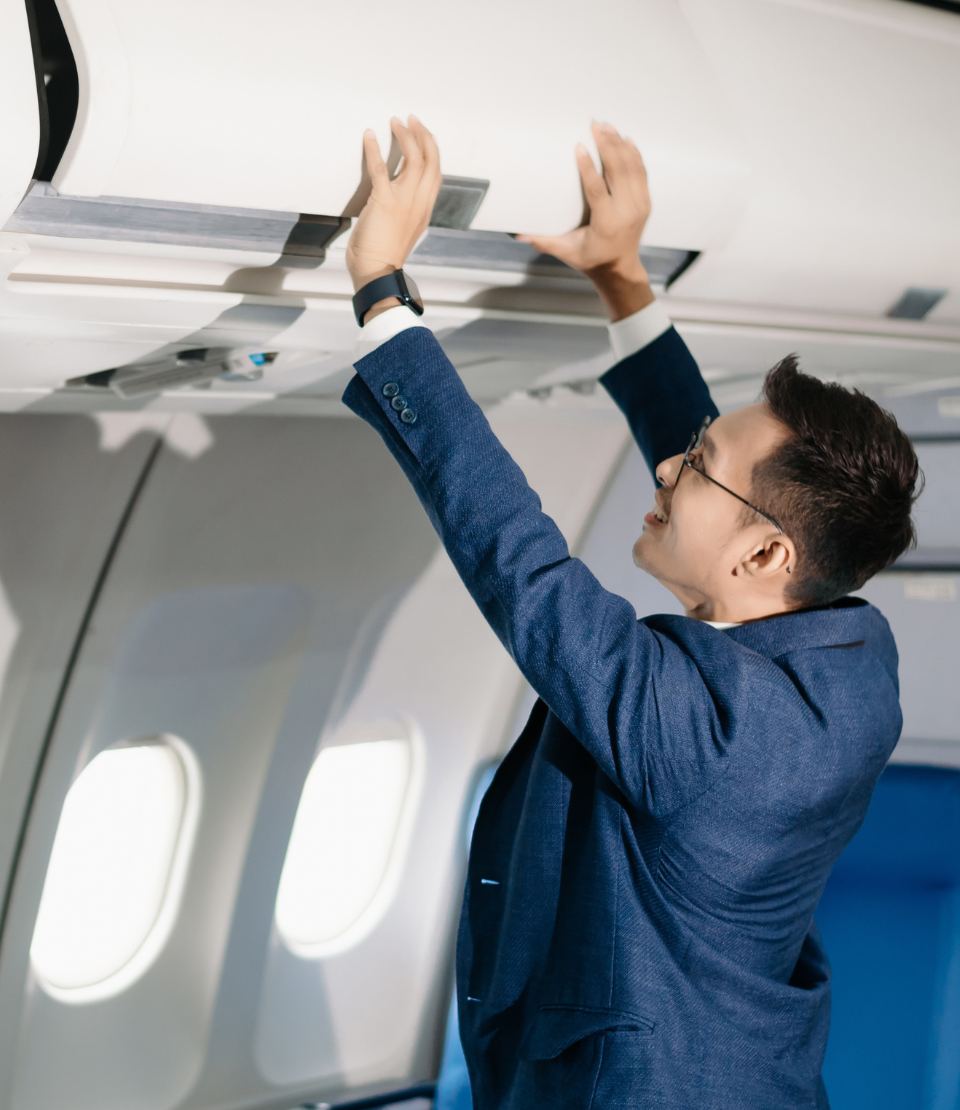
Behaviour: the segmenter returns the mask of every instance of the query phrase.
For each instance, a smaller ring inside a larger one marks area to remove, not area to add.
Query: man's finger
[[[641,185],[645,190],[647,185],[647,172],[641,155],[634,141],[627,139],[624,144],[625,165],[633,183]]]
[[[425,174],[440,177],[440,159],[438,146],[433,135],[416,116],[411,115],[408,122],[411,129],[417,137],[424,160]]]
[[[422,172],[414,193],[415,202],[421,206],[426,215],[426,220],[430,219],[443,179],[439,170],[439,151],[434,137],[415,116],[412,114],[408,123],[420,149],[423,159]]]
[[[438,146],[432,134],[416,116],[410,115],[409,125],[419,144],[423,159],[423,171],[417,191],[418,198],[432,212],[442,181]]]
[[[411,184],[417,185],[422,172],[423,157],[416,137],[413,132],[402,123],[398,118],[394,117],[391,121],[391,128],[398,141],[404,160],[398,178],[406,182],[412,179]]]
[[[646,169],[640,152],[633,140],[627,139],[625,143],[625,151],[630,181],[631,198],[638,208],[649,210],[651,206],[649,194]]]
[[[627,171],[625,159],[625,144],[614,127],[605,123],[593,123],[592,130],[603,165],[603,174],[612,195],[623,186]]]
[[[642,175],[646,180],[646,170],[641,153],[633,140],[628,138],[624,140],[628,158],[630,162]]]
[[[576,151],[576,158],[585,196],[589,205],[593,209],[609,197],[607,186],[594,164],[592,157],[582,144],[577,144]]]
[[[364,153],[368,172],[375,187],[380,186],[385,182],[389,182],[389,174],[381,154],[375,132],[369,128],[364,132],[363,141]]]

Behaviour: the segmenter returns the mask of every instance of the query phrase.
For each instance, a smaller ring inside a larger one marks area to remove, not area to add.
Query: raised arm
[[[636,441],[653,475],[661,461],[685,450],[693,433],[706,415],[716,418],[718,412],[693,356],[673,326],[639,350],[620,361],[600,379],[602,383],[626,417]]]
[[[639,242],[651,210],[646,171],[639,151],[632,140],[622,138],[610,124],[593,124],[593,133],[602,162],[602,176],[582,144],[576,153],[584,193],[589,209],[589,222],[560,237],[519,237],[541,251],[555,256],[590,277],[605,304],[612,324],[611,336],[621,360],[600,380],[625,415],[652,474],[659,462],[684,450],[705,415],[719,415],[691,352],[655,303],[648,275],[639,258]]]
[[[648,629],[625,599],[606,591],[581,560],[571,557],[563,536],[471,398],[430,330],[415,326],[400,333],[355,364],[357,373],[344,393],[343,402],[377,430],[411,482],[456,569],[481,612],[535,690],[629,799],[658,816],[669,814],[705,790],[723,770],[725,746],[719,696],[712,690],[712,669],[705,665],[712,649],[706,638],[721,635],[698,621],[684,620],[667,635]],[[417,419],[406,423],[389,402],[399,394]],[[679,703],[675,691],[685,691]]]
[[[638,623],[630,603],[605,590],[582,562],[571,557],[561,534],[471,398],[431,332],[416,325],[393,336],[355,364],[357,372],[344,394],[345,404],[376,428],[415,488],[452,561],[476,603],[531,684],[625,794],[655,813],[670,812],[706,788],[722,769],[725,747],[709,670],[693,661],[717,633],[696,621],[684,621],[668,635]],[[349,247],[348,260],[356,289],[382,274],[384,267],[398,267],[428,218],[440,179],[432,138],[415,121],[412,130],[394,125],[410,173],[389,181],[372,135],[366,142],[376,204],[364,210]],[[670,693],[678,688],[686,691],[681,704]],[[384,313],[392,305],[382,301],[373,308]],[[681,651],[676,639],[689,641]],[[407,309],[394,309],[405,320]]]

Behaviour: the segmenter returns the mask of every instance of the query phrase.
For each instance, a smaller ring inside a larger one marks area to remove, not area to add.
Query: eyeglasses
[[[706,474],[702,467],[702,462],[699,467],[691,456],[702,447],[706,431],[713,419],[708,415],[704,419],[699,429],[692,437],[688,448],[683,457],[682,466],[690,468],[737,499],[770,522],[776,527],[779,534],[784,535],[783,530],[777,521],[767,513]],[[677,482],[678,484],[680,475],[678,473]]]

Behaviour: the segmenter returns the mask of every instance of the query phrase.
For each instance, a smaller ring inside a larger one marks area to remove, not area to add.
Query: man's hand
[[[593,123],[592,130],[602,162],[603,175],[597,172],[590,154],[582,145],[578,145],[576,155],[584,193],[589,210],[589,222],[562,236],[554,237],[522,236],[517,237],[543,253],[551,254],[590,277],[607,306],[612,322],[631,315],[654,300],[647,274],[639,259],[640,238],[651,210],[645,167],[639,152],[632,140],[622,138],[612,125]]]
[[[397,117],[390,122],[403,156],[403,163],[397,176],[391,180],[373,131],[366,130],[363,141],[366,162],[372,183],[372,191],[352,233],[346,253],[346,261],[356,291],[373,280],[402,268],[408,254],[428,226],[441,182],[439,151],[433,136],[415,116],[410,116],[406,127]],[[394,297],[376,304],[367,313],[367,320],[400,302]]]

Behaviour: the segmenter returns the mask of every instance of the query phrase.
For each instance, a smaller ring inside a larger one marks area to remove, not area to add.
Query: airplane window
[[[119,993],[140,977],[160,952],[175,919],[199,809],[199,768],[188,746],[172,737],[156,737],[106,749],[94,758],[73,783],[64,802],[47,871],[31,947],[31,964],[45,991],[65,1002],[93,1001]]]
[[[351,731],[351,743],[336,743],[322,748],[304,784],[280,880],[276,906],[276,925],[282,940],[293,952],[307,958],[329,956],[350,949],[373,929],[390,903],[398,882],[419,791],[421,743],[413,732],[398,724],[371,730]]]

